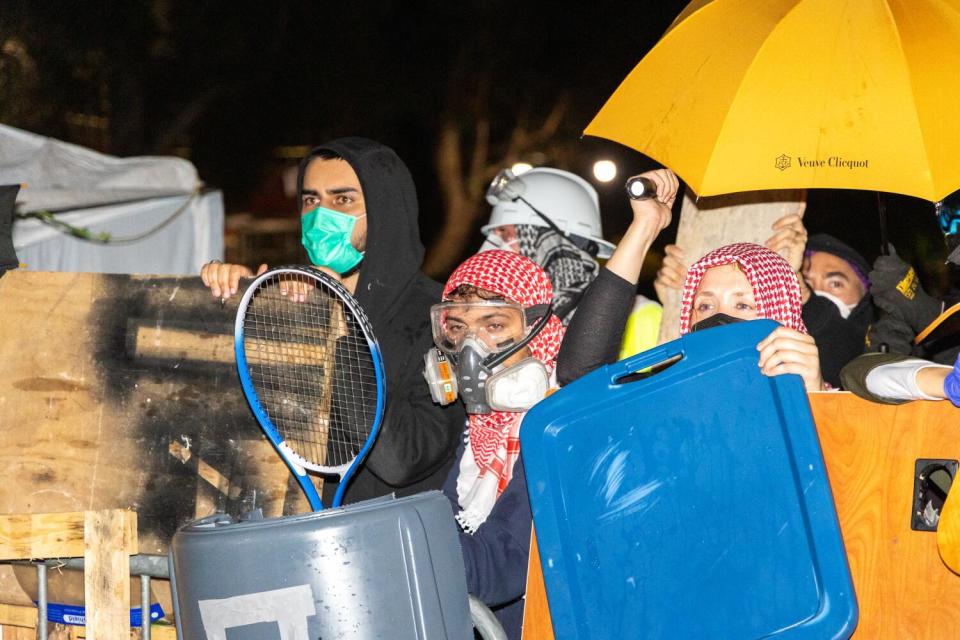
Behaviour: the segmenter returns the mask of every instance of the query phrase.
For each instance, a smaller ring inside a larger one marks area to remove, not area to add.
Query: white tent
[[[118,158],[0,124],[0,184],[24,184],[17,198],[17,213],[50,212],[52,220],[89,231],[93,238],[107,238],[104,243],[75,237],[64,228],[33,218],[15,220],[12,237],[19,261],[29,270],[116,273],[198,274],[202,263],[214,258],[223,259],[224,216],[221,191],[203,190],[196,170],[189,161],[174,157],[144,157]]]

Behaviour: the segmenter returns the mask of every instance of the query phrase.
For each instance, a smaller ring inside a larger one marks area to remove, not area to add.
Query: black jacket
[[[486,520],[472,535],[459,529],[459,538],[465,564],[468,591],[489,606],[500,622],[510,640],[519,640],[521,635],[527,578],[532,520],[531,507],[526,488],[525,471],[521,454],[514,464],[511,480],[494,504]],[[465,443],[457,449],[455,469],[449,476],[443,490],[450,501],[453,513],[461,511],[457,489],[459,465],[465,452]]]
[[[851,312],[850,316],[844,320],[834,303],[824,297],[812,294],[801,310],[803,321],[818,347],[822,377],[834,387],[840,388],[840,371],[845,365],[864,352],[867,330],[874,321],[875,313],[870,294],[865,295]]]
[[[379,435],[364,464],[354,476],[346,492],[344,503],[354,502],[392,493],[406,495],[442,487],[453,459],[465,418],[460,402],[442,408],[434,404],[422,375],[424,355],[432,344],[429,307],[441,299],[441,285],[420,272],[424,251],[419,235],[417,199],[412,177],[401,159],[388,147],[364,138],[342,138],[313,149],[301,163],[298,178],[298,195],[302,187],[303,175],[308,163],[322,152],[333,152],[349,163],[359,178],[367,211],[367,241],[355,296],[369,318],[382,351],[387,380],[387,403]],[[330,504],[338,484],[335,479],[324,479],[323,503]]]

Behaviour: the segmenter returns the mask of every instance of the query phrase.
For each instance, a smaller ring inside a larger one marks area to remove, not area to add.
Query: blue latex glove
[[[954,365],[953,370],[948,374],[944,380],[944,392],[946,396],[955,406],[960,407],[960,355]]]

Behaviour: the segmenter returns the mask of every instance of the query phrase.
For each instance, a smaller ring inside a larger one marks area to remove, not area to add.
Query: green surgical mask
[[[302,243],[313,265],[327,267],[341,275],[347,273],[359,264],[364,255],[350,243],[355,222],[366,215],[353,216],[319,206],[301,217],[302,235]]]

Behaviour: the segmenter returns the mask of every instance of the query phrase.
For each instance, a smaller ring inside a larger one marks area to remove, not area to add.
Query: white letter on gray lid
[[[226,631],[229,628],[259,623],[278,622],[281,640],[309,640],[307,618],[316,614],[312,590],[308,584],[294,587],[248,594],[221,599],[199,601],[198,604],[207,640],[226,640]]]

